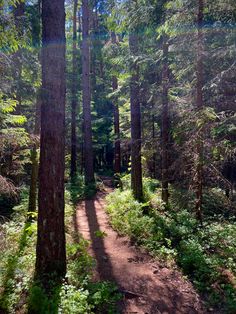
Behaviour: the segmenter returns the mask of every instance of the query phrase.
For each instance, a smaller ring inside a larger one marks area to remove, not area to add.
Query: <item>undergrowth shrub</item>
[[[77,204],[79,200],[86,198],[92,198],[96,193],[99,187],[99,183],[96,181],[87,185],[85,185],[84,180],[84,176],[80,175],[77,175],[77,176],[73,178],[71,182],[67,184],[68,191],[70,192],[70,198],[74,206],[75,205]]]
[[[123,191],[117,190],[113,193],[107,197],[108,203],[107,210],[111,218],[111,222],[114,228],[122,235],[128,234],[131,239],[142,245],[150,250],[155,254],[160,254],[158,255],[165,256],[167,260],[171,256],[170,252],[171,253],[175,254],[174,250],[171,250],[170,245],[168,248],[169,241],[164,235],[162,228],[162,218],[158,219],[153,215],[143,215],[143,207],[146,207],[146,203],[141,203],[135,200],[134,199],[130,190]]]
[[[155,179],[143,177],[143,189],[144,199],[145,201],[149,201],[150,200],[153,193],[159,186],[160,188],[160,183],[159,181]],[[122,189],[125,190],[130,190],[131,188],[131,174],[127,174],[121,177],[122,185]]]

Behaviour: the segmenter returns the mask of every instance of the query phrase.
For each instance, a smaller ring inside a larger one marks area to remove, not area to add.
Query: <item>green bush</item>
[[[122,235],[128,234],[132,240],[143,246],[147,248],[155,255],[162,255],[171,258],[171,255],[176,253],[171,248],[169,244],[169,239],[166,238],[162,228],[163,224],[162,217],[155,212],[150,215],[143,215],[143,205],[145,208],[147,203],[141,203],[133,199],[132,191],[128,190],[125,191],[117,190],[113,193],[107,197],[108,202],[107,211],[111,218],[111,222],[114,228]]]

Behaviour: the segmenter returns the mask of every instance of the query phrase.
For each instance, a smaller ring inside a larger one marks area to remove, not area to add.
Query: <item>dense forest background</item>
[[[93,198],[97,190],[106,190],[105,181],[109,178],[113,183],[114,191],[107,196],[107,210],[111,224],[118,233],[129,237],[168,267],[178,266],[193,284],[203,300],[207,311],[215,313],[236,313],[236,223],[235,219],[236,207],[236,23],[236,0],[127,0],[123,1],[73,0],[40,0],[36,1],[0,0],[0,250],[0,313],[111,313],[116,313],[116,303],[119,298],[117,287],[109,282],[93,283],[90,277],[94,264],[87,251],[89,244],[73,229],[75,210],[80,200]],[[101,231],[97,237],[106,236]]]

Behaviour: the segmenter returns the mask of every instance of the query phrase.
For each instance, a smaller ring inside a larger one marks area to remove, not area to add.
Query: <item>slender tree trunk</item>
[[[168,91],[169,87],[168,62],[168,45],[166,36],[164,34],[163,39],[163,59],[162,82],[162,199],[165,204],[168,205],[169,192],[168,191],[168,165],[168,154],[169,132],[169,112]]]
[[[37,191],[38,173],[39,163],[38,158],[38,154],[37,150],[39,147],[39,143],[38,138],[40,134],[40,121],[41,99],[41,89],[39,89],[36,97],[35,114],[34,137],[35,135],[33,147],[31,150],[31,175],[30,182],[29,197],[28,212],[36,212],[37,204]],[[40,32],[41,30],[39,28],[37,35],[38,41],[34,43],[39,47],[40,43]],[[38,3],[38,13],[40,17],[41,15],[41,0],[39,0]],[[38,57],[38,58],[41,64],[41,56],[39,52]],[[32,216],[30,215],[28,216],[29,220],[31,220]],[[40,21],[41,23],[41,18]]]
[[[203,98],[203,35],[202,31],[203,23],[203,11],[204,7],[203,0],[198,0],[198,11],[197,26],[198,30],[197,31],[197,64],[196,68],[197,80],[196,103],[197,111],[201,111],[204,107]],[[202,137],[203,135],[201,130],[198,135],[197,142],[197,157],[196,180],[196,215],[198,220],[202,223],[202,214],[203,180],[203,142]]]
[[[31,177],[30,181],[29,200],[28,211],[31,212],[36,212],[37,202],[37,191],[38,171],[38,166],[39,168],[38,159],[38,155],[37,150],[39,145],[38,144],[38,140],[36,137],[38,137],[40,133],[40,123],[39,125],[40,119],[40,115],[41,99],[40,92],[37,96],[36,102],[35,115],[35,125],[34,134],[35,136],[33,147],[31,151]]]
[[[70,172],[72,180],[75,177],[77,169],[77,147],[76,126],[76,120],[77,98],[77,91],[76,93],[77,85],[77,64],[76,60],[77,54],[77,14],[78,0],[74,0],[73,21],[73,46],[72,67],[72,98],[71,109],[72,107],[71,114],[71,170]]]
[[[34,146],[32,150],[31,151],[30,159],[31,161],[31,175],[30,182],[29,199],[28,212],[30,213],[36,212],[37,202],[37,187],[38,169],[38,161],[37,146],[35,143]],[[29,218],[31,221],[31,213]]]
[[[156,179],[156,151],[153,151],[152,158],[152,170],[151,174],[152,178]],[[152,105],[152,133],[153,145],[155,141],[155,123],[154,106],[154,102]]]
[[[118,174],[121,172],[121,157],[120,138],[120,132],[119,113],[119,108],[117,104],[113,104],[114,123],[115,140],[114,155],[114,171],[117,175]],[[112,83],[113,91],[115,91],[118,87],[117,79],[114,75],[112,79]]]
[[[113,104],[114,125],[115,140],[114,155],[114,172],[117,174],[119,174],[121,170],[121,159],[120,140],[120,124],[119,119],[120,121],[119,114],[119,108],[117,103],[115,104],[116,99]],[[116,76],[113,76],[112,79],[112,87],[114,93],[118,88],[118,81]],[[116,35],[113,31],[111,35],[112,43],[114,46],[116,43]]]
[[[90,59],[89,26],[89,5],[88,0],[83,0],[82,3],[82,83],[83,105],[83,118],[84,140],[84,146],[85,180],[85,184],[89,184],[95,182],[94,175],[93,155],[92,138],[91,112],[91,105],[90,76]]]
[[[23,50],[19,49],[15,52],[14,57],[14,62],[13,77],[14,75],[16,85],[15,88],[16,99],[18,103],[17,106],[15,113],[20,114],[21,112],[22,98],[21,94],[22,78],[22,51]],[[16,25],[17,33],[19,38],[22,38],[24,34],[24,20],[25,8],[25,4],[24,2],[20,2],[15,4],[17,5],[15,6],[13,11],[14,15],[15,27]]]
[[[40,159],[39,182],[39,201],[38,224],[38,230],[36,254],[36,276],[42,280],[47,275],[54,274],[60,277],[65,275],[66,269],[65,235],[64,220],[64,178],[65,162],[64,158],[65,150],[65,15],[64,0],[42,0],[42,42],[43,46],[42,53],[42,91],[41,124]]]
[[[139,97],[139,67],[137,62],[132,62],[131,67],[130,92],[131,116],[131,183],[133,194],[136,199],[141,201],[143,198],[142,175],[141,152],[141,111]],[[129,35],[129,45],[131,54],[134,56],[138,52],[137,38],[136,34],[133,33]]]
[[[83,137],[84,133],[83,124],[83,120],[82,118],[79,124],[79,128],[81,132],[82,136],[79,141],[80,157],[80,162],[79,160],[80,166],[80,174],[83,175],[84,171],[84,148]],[[78,11],[78,45],[81,49],[82,47],[82,10],[81,5]],[[80,73],[81,75],[83,74],[81,73]]]

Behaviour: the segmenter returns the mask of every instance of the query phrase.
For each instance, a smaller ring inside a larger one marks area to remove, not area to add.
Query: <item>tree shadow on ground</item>
[[[106,252],[104,242],[104,237],[106,236],[100,228],[97,217],[95,206],[95,200],[93,199],[91,200],[85,200],[85,210],[88,222],[89,230],[91,241],[91,245],[93,253],[97,263],[97,270],[99,277],[100,280],[106,280],[115,282],[116,280],[113,273],[112,269],[112,265],[110,261],[109,256]],[[104,272],[104,269],[106,269],[106,272]]]
[[[89,199],[93,198],[96,193],[96,185],[95,183],[88,186],[84,186],[84,178],[81,176],[77,176],[72,178],[70,183],[69,185],[70,199],[73,205],[74,210],[77,206],[80,201],[86,198]],[[78,243],[80,240],[80,236],[76,219],[76,209],[73,214],[74,233],[73,236],[74,240]]]

